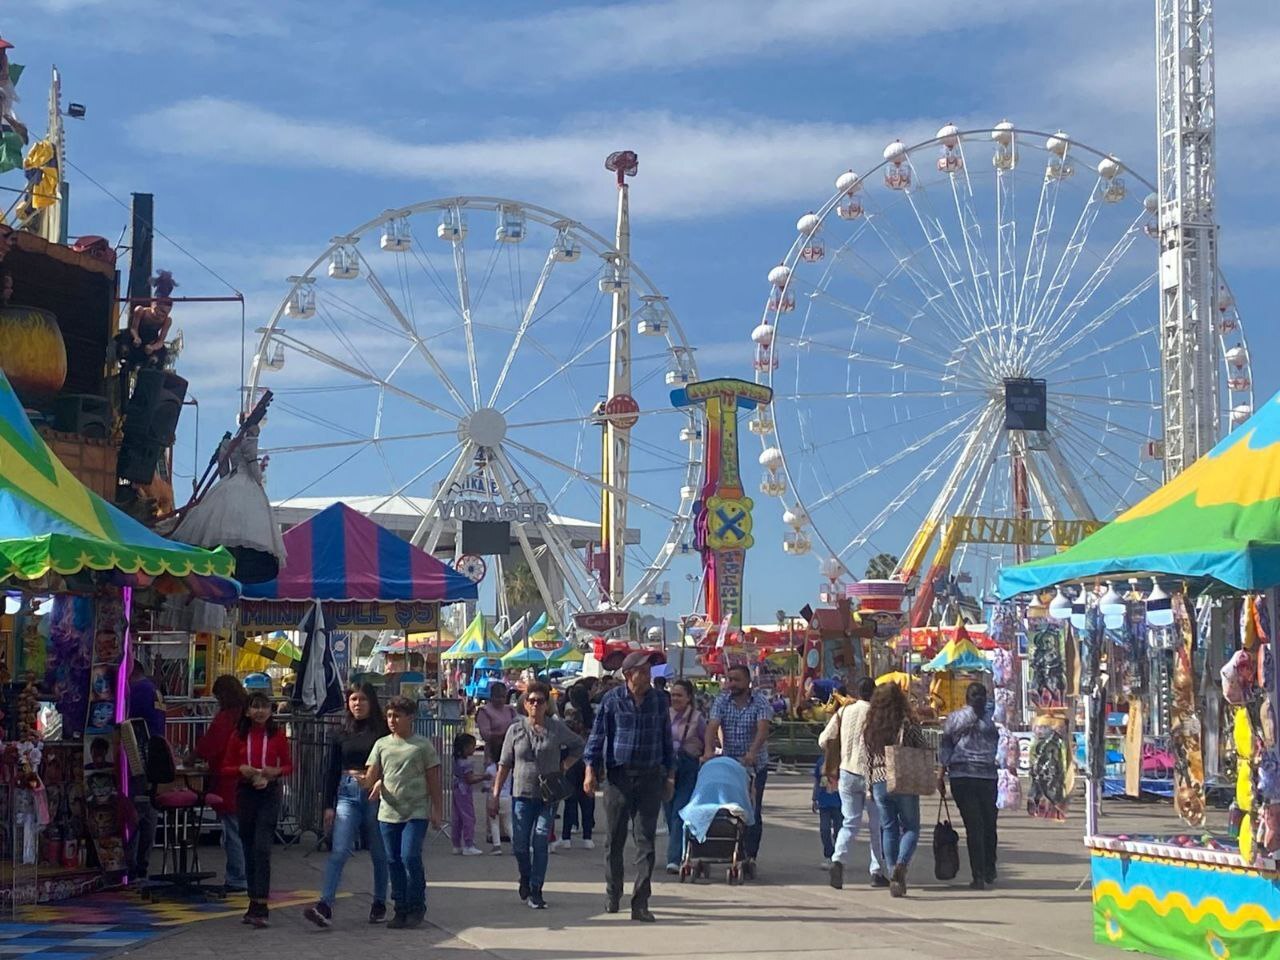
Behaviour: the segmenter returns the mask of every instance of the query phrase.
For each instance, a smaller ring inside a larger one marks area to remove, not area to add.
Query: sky
[[[615,193],[602,159],[614,149],[635,149],[641,162],[631,193],[633,259],[668,300],[696,354],[700,375],[753,377],[750,332],[762,319],[769,270],[791,249],[797,216],[826,202],[840,171],[876,167],[889,140],[924,141],[947,121],[972,130],[1009,118],[1026,130],[1065,130],[1155,180],[1154,3],[1031,4],[1020,0],[850,0],[446,5],[227,0],[7,0],[0,25],[27,73],[21,85],[23,116],[39,130],[48,67],[61,68],[66,99],[86,104],[87,118],[67,123],[72,232],[121,237],[131,191],[156,195],[156,265],[173,269],[186,295],[244,294],[251,342],[288,292],[283,278],[307,268],[336,236],[390,208],[458,195],[510,197],[558,211],[601,233],[611,233]],[[1278,190],[1272,171],[1280,140],[1270,105],[1279,78],[1280,10],[1265,0],[1247,0],[1217,9],[1218,182],[1223,261],[1247,330],[1259,403],[1280,385],[1268,362],[1277,335],[1270,315]],[[180,367],[200,405],[200,433],[187,415],[176,452],[179,475],[203,465],[237,408],[241,365],[239,306],[185,306],[174,315],[188,345]],[[743,452],[758,541],[747,562],[748,620],[813,603],[820,581],[816,558],[783,555],[781,505],[756,493],[758,442],[744,434]],[[894,499],[900,479],[866,484],[830,521],[832,540]],[[388,473],[373,469],[331,477],[310,492],[387,493]],[[277,459],[269,473],[273,499],[304,488],[316,470]],[[315,438],[301,426],[286,440],[288,417],[272,416],[263,445]],[[681,558],[665,576],[682,609],[693,562]],[[906,409],[892,409],[882,440],[887,452],[920,435],[894,425]],[[882,548],[900,554],[913,520],[885,527]],[[678,459],[684,451],[668,429],[650,441]],[[386,432],[423,430],[406,412]],[[560,441],[551,433],[531,445],[548,450]],[[790,469],[804,456],[784,443]],[[579,499],[563,512],[592,516]]]

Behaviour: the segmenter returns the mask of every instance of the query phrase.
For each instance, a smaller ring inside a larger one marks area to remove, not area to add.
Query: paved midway
[[[1024,814],[1001,815],[999,888],[980,893],[967,889],[968,867],[962,839],[961,875],[947,885],[934,880],[931,839],[937,799],[924,799],[922,843],[913,867],[909,897],[898,901],[866,885],[866,844],[860,837],[856,864],[847,870],[844,891],[827,886],[807,777],[779,775],[769,786],[760,880],[741,887],[727,887],[719,870],[710,884],[684,885],[663,874],[651,905],[660,922],[649,926],[630,922],[625,903],[618,916],[603,913],[602,850],[575,849],[551,856],[546,896],[552,908],[542,913],[528,910],[517,900],[512,856],[456,857],[441,837],[427,842],[428,926],[416,931],[395,931],[366,924],[368,860],[360,853],[350,862],[343,887],[354,895],[339,902],[333,928],[322,932],[304,921],[299,908],[273,909],[271,929],[253,932],[233,919],[195,923],[127,952],[140,960],[221,960],[268,956],[320,960],[366,956],[429,956],[443,960],[617,960],[704,957],[795,957],[847,960],[852,949],[860,960],[993,960],[1064,957],[1121,960],[1122,952],[1092,943],[1087,854],[1082,845],[1079,803],[1066,825],[1033,821]],[[276,851],[273,870],[282,888],[318,888],[325,855],[296,847]],[[1135,819],[1155,821],[1158,809],[1116,805],[1129,829],[1137,828]],[[217,848],[207,848],[210,859],[220,858]]]

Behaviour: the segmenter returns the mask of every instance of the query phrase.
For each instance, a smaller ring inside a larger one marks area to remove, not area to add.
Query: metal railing
[[[283,843],[299,842],[305,834],[314,834],[318,839],[324,835],[323,814],[331,799],[325,795],[325,781],[330,745],[341,721],[340,713],[319,717],[313,715],[278,712],[275,719],[283,726],[292,746],[293,770],[283,783],[283,803],[276,834]],[[425,715],[420,711],[431,701],[423,701],[414,724],[414,733],[431,741],[440,759],[444,806],[442,817],[447,822],[452,816],[452,751],[454,737],[464,729],[464,720]],[[181,758],[194,757],[195,742],[208,730],[216,704],[194,700],[188,707],[190,715],[168,717],[165,735]],[[204,825],[206,830],[215,831],[221,828],[216,816]]]

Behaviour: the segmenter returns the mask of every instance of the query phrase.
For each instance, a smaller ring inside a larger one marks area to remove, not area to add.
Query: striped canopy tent
[[[478,611],[473,620],[462,634],[440,657],[446,660],[470,660],[485,657],[500,657],[505,649],[490,628],[483,614]]]
[[[277,579],[245,587],[245,599],[305,601],[416,601],[448,603],[478,599],[478,584],[340,501],[287,531],[283,537],[288,556]]]
[[[547,667],[557,665],[567,661],[575,651],[575,647],[560,635],[559,631],[553,624],[549,624],[545,612],[530,629],[526,638],[501,657],[501,661],[504,667],[512,668],[525,667]]]
[[[162,591],[187,590],[202,599],[225,604],[234,602],[241,588],[233,578],[235,560],[225,549],[207,550],[165,539],[91,492],[56,458],[31,424],[5,376],[0,371],[0,581],[35,581],[49,575],[72,576],[87,571],[111,572],[122,586],[155,586]]]

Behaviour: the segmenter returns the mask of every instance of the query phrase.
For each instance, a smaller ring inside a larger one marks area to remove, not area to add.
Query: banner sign
[[[333,630],[403,630],[409,632],[424,632],[438,629],[438,603],[415,601],[394,602],[326,601],[321,604],[326,624]],[[242,632],[252,633],[259,630],[296,629],[313,604],[307,601],[255,601],[243,600],[240,605],[240,627]]]
[[[628,623],[630,616],[628,611],[596,611],[573,614],[574,623],[580,629],[600,633],[605,633],[620,628]]]

